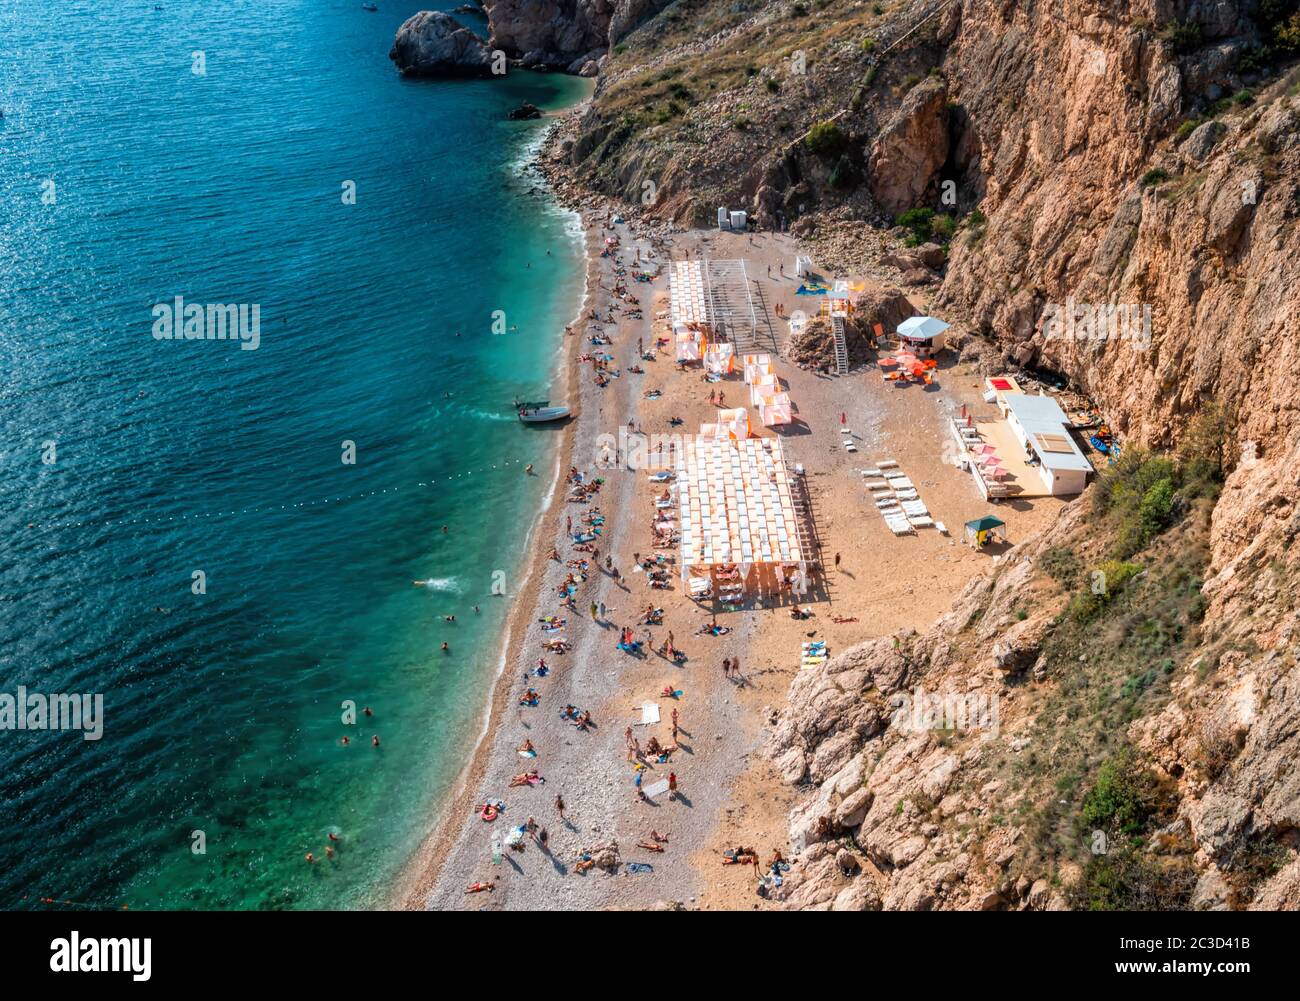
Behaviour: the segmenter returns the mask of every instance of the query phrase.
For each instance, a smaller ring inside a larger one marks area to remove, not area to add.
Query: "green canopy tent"
[[[973,542],[975,548],[981,548],[988,539],[990,533],[994,528],[1005,527],[1005,522],[991,515],[987,515],[965,523],[966,535],[967,539]]]

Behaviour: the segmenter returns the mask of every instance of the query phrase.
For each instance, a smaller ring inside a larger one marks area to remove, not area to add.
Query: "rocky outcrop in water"
[[[422,77],[475,77],[491,75],[492,63],[491,48],[482,39],[446,13],[424,11],[414,15],[402,24],[398,30],[389,56],[403,75]]]
[[[542,118],[542,111],[534,105],[526,101],[510,111],[506,117],[510,120],[534,120]]]

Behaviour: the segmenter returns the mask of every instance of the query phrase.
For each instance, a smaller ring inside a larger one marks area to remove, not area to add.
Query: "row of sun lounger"
[[[915,534],[916,528],[941,526],[932,519],[914,484],[899,468],[896,460],[888,459],[879,462],[874,466],[861,471],[864,481],[871,492],[875,504],[891,531],[896,535]]]

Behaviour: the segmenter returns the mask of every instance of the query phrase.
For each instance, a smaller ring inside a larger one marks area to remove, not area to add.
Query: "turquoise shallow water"
[[[522,476],[523,461],[549,472],[553,436],[521,427],[508,408],[515,393],[546,395],[562,331],[580,300],[581,252],[572,218],[550,206],[520,167],[541,126],[503,121],[520,99],[556,108],[579,98],[584,84],[571,78],[516,74],[501,82],[403,82],[385,57],[397,24],[420,6],[382,3],[376,15],[351,2],[103,4],[4,5],[0,23],[0,454],[0,691],[103,692],[105,736],[0,731],[0,907],[20,907],[43,895],[103,905],[228,908],[364,906],[377,903],[414,848],[477,738],[509,600],[488,597],[495,569],[511,579],[548,480]],[[193,303],[259,303],[261,345],[154,340],[152,305],[179,295]],[[309,867],[303,853],[322,855],[329,829],[342,835],[338,858]],[[376,710],[348,728],[340,718],[345,698]],[[207,595],[191,594],[192,571],[205,571]],[[340,462],[342,441],[356,442],[356,465]],[[504,310],[507,333],[492,335],[493,311]],[[206,855],[191,852],[193,831],[205,832]],[[54,465],[41,463],[44,442],[57,442]],[[354,206],[340,199],[347,180],[357,185]],[[193,74],[194,51],[204,52],[206,75]]]

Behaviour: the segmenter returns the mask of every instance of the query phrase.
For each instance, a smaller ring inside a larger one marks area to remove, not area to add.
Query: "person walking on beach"
[[[729,658],[724,658],[722,666],[723,666],[724,678],[730,678],[731,674],[731,662]]]
[[[737,657],[732,659],[732,664],[731,668],[732,672],[732,676],[738,679],[740,678],[740,669],[739,658]]]
[[[841,554],[837,551],[834,556],[834,566],[836,570],[838,570],[841,562]]]
[[[674,772],[670,771],[668,779],[669,785],[669,800],[675,800],[678,793],[677,778]]]
[[[564,818],[565,804],[560,794],[557,794],[555,801],[555,807],[560,818],[563,822]]]

